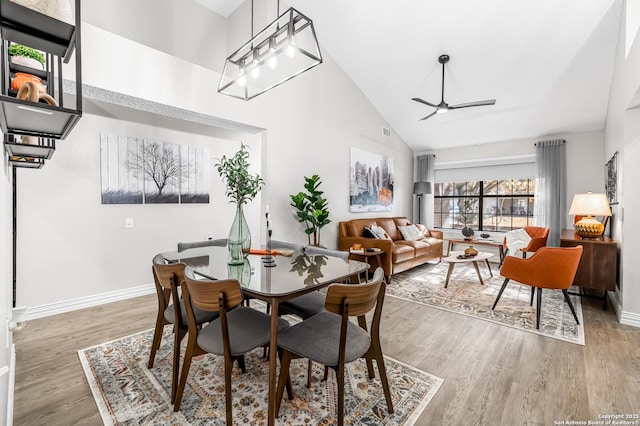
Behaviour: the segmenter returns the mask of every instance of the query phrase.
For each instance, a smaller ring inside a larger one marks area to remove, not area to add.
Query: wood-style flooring
[[[389,356],[445,379],[443,384],[416,424],[425,425],[556,425],[573,421],[597,421],[601,415],[640,415],[640,329],[619,324],[610,304],[607,311],[602,310],[600,301],[583,299],[586,347],[581,346],[397,299],[387,296],[383,314],[383,351]],[[153,327],[157,307],[156,296],[151,295],[31,321],[25,329],[15,334],[17,361],[14,425],[98,425],[102,423],[77,355],[77,350]]]

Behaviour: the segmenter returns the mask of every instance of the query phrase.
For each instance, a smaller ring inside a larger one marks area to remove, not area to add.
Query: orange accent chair
[[[509,281],[514,280],[526,285],[532,286],[532,292],[537,288],[536,326],[539,330],[542,294],[542,288],[562,290],[565,300],[568,304],[577,323],[580,323],[567,291],[573,282],[583,250],[582,246],[558,248],[554,247],[541,247],[531,258],[520,259],[512,256],[506,257],[499,273],[506,278],[491,309],[494,310]]]
[[[545,227],[530,226],[526,226],[522,229],[524,229],[531,238],[531,239],[528,245],[520,250],[522,253],[522,257],[525,258],[527,252],[535,252],[542,247],[546,246],[549,233],[549,228]],[[507,246],[506,236],[503,242],[503,246],[507,247],[507,251],[510,249]],[[506,252],[505,255],[506,258]]]

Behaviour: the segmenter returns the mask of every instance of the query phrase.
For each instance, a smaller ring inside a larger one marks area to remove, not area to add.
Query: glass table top
[[[162,254],[168,262],[182,262],[194,269],[196,273],[206,278],[215,279],[222,279],[233,278],[239,281],[244,290],[255,295],[272,296],[282,296],[299,292],[302,290],[322,287],[334,282],[338,282],[365,271],[370,267],[367,263],[353,260],[346,260],[334,257],[296,252],[290,257],[280,255],[271,257],[274,266],[268,267],[265,257],[258,255],[249,255],[242,265],[227,265],[228,251],[227,247],[206,247],[186,250],[181,252],[167,252]]]

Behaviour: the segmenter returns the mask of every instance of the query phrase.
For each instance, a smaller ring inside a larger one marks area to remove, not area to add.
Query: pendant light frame
[[[250,40],[232,54],[226,59],[225,64],[218,87],[218,92],[227,95],[244,100],[249,100],[297,76],[323,62],[312,20],[293,8],[289,8]]]

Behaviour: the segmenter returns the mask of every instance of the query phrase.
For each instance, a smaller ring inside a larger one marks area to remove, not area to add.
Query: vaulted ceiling
[[[321,48],[337,62],[402,139],[416,151],[603,129],[605,121],[622,8],[622,0],[543,0],[524,2],[509,0],[398,0],[393,2],[378,0],[290,0],[289,4],[313,20]],[[442,70],[437,57],[447,53],[451,58],[446,67],[444,98],[450,105],[495,98],[496,105],[455,110],[419,121],[435,109],[410,100],[416,96],[436,104],[440,102]],[[241,0],[195,0],[228,17]]]

